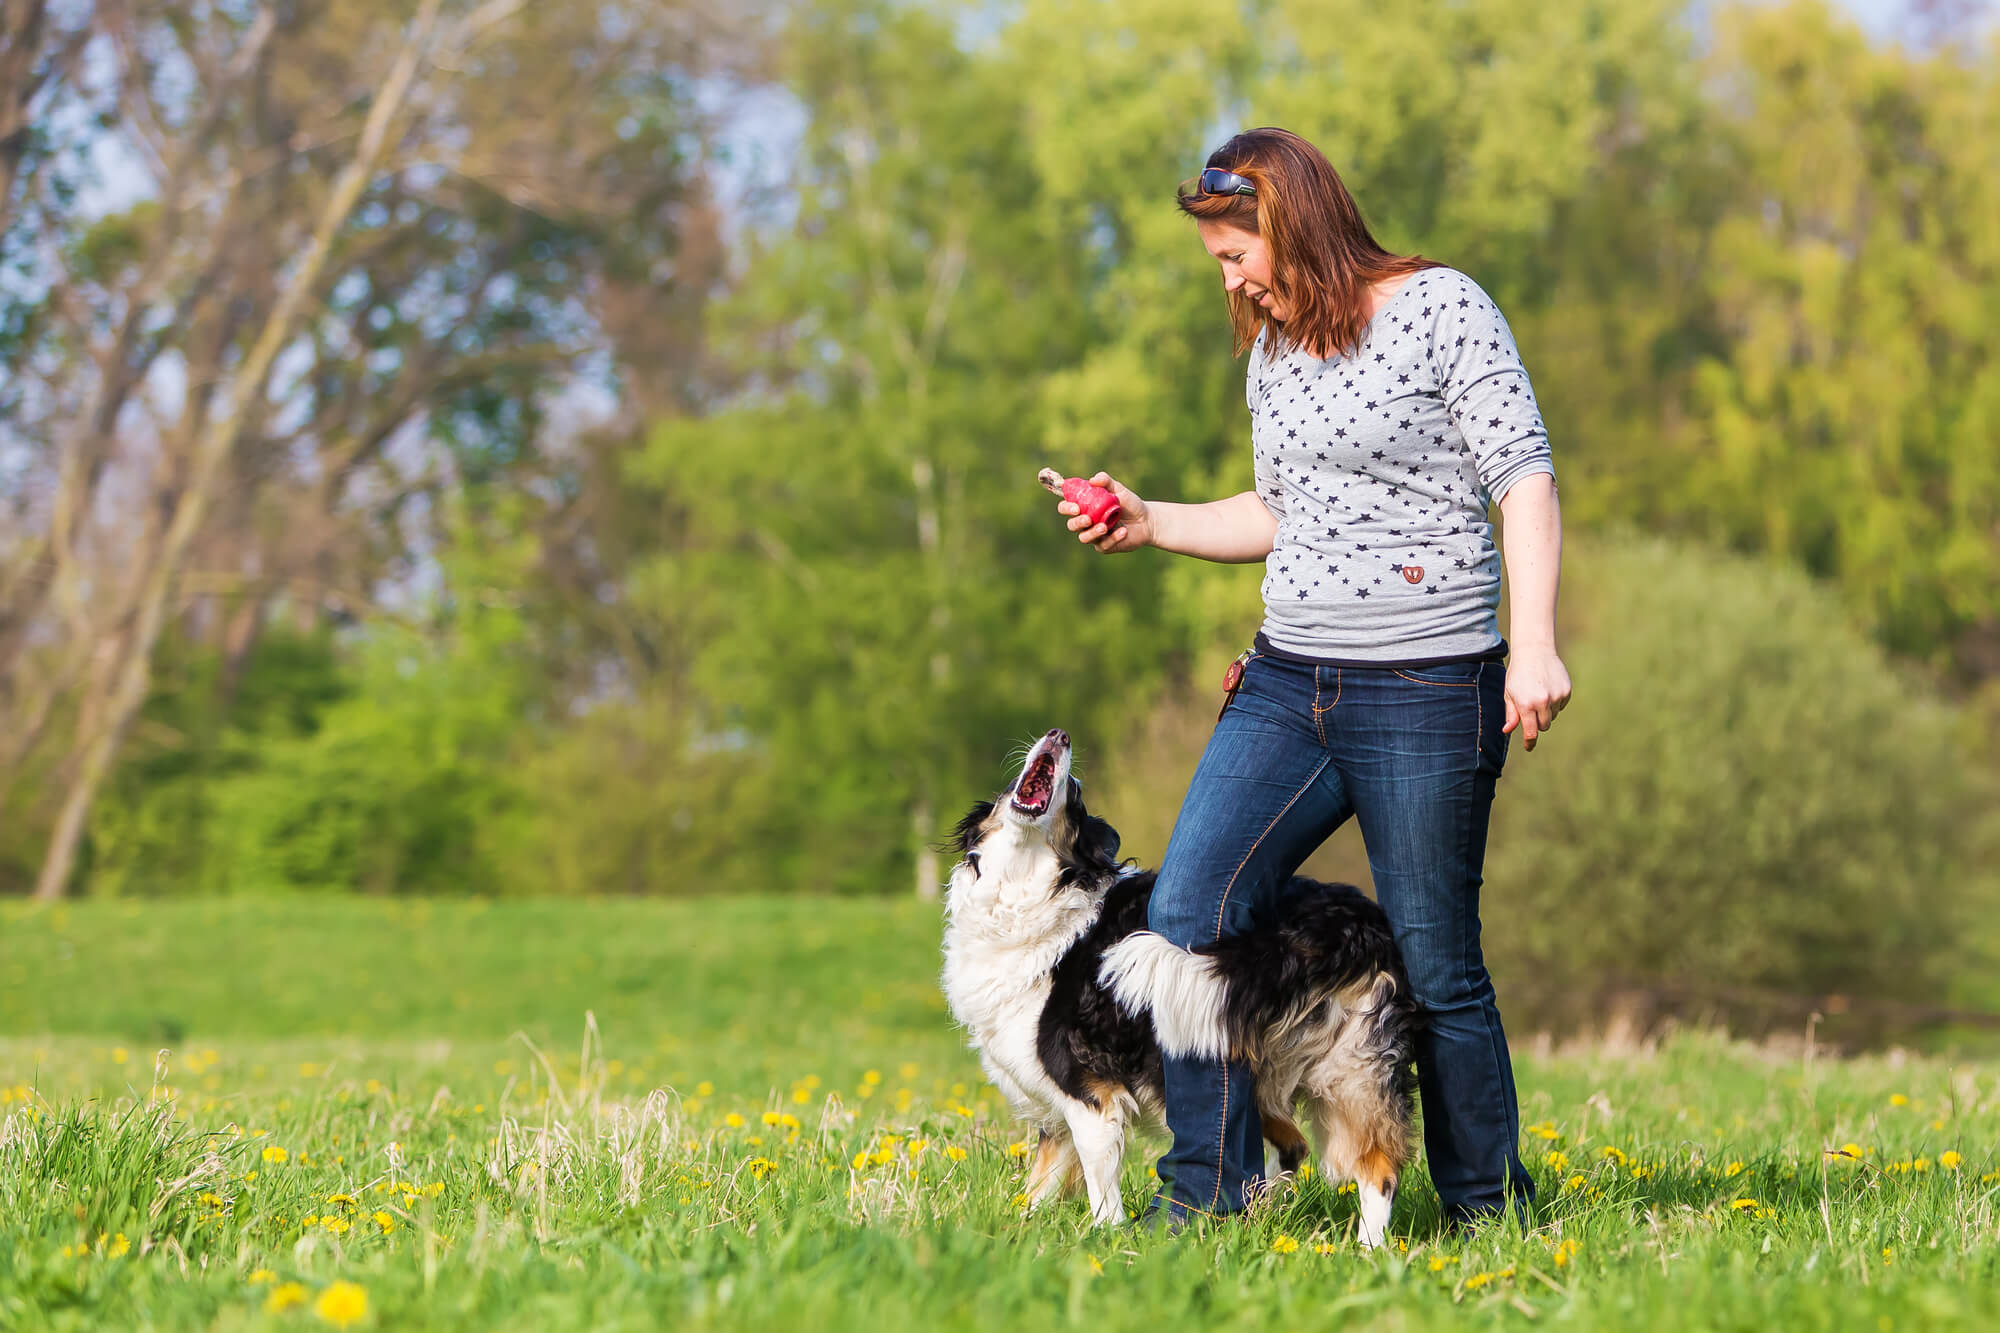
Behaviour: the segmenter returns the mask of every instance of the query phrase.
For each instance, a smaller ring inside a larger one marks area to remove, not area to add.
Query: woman
[[[1149,503],[1103,472],[1123,507],[1108,529],[1059,504],[1080,540],[1107,554],[1150,546],[1221,562],[1264,561],[1264,622],[1189,788],[1159,873],[1148,924],[1184,948],[1253,928],[1304,859],[1351,815],[1360,821],[1376,888],[1430,1022],[1417,1054],[1428,1163],[1448,1223],[1456,1226],[1532,1202],[1533,1185],[1518,1156],[1518,1108],[1507,1045],[1480,947],[1478,900],[1491,799],[1512,731],[1532,750],[1571,694],[1553,639],[1561,527],[1545,429],[1505,318],[1471,278],[1439,264],[1382,250],[1326,157],[1299,136],[1267,127],[1233,137],[1178,200],[1220,268],[1239,351],[1253,343],[1246,390],[1253,423],[1254,490],[1204,504]],[[1247,1065],[1186,1059],[1166,1063],[1166,1117],[1174,1136],[1150,1219],[1171,1224],[1239,1211],[1262,1170],[1263,1143]],[[1500,505],[1511,600],[1512,651],[1496,627],[1502,564],[1486,514]]]

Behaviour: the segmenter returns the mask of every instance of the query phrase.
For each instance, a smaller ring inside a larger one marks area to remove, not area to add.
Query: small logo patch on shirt
[[[1424,579],[1425,569],[1421,566],[1405,564],[1399,567],[1401,572],[1407,583],[1414,585],[1418,584]]]

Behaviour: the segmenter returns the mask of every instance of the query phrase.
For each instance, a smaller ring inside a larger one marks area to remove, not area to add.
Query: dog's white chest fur
[[[954,1017],[967,1029],[989,1077],[1022,1116],[1044,1129],[1061,1124],[1057,1090],[1037,1052],[1040,1022],[1049,997],[1054,966],[1094,921],[1100,904],[1081,888],[1052,889],[1052,855],[1039,837],[1012,839],[1007,830],[987,839],[979,868],[962,864],[954,873],[948,897],[949,918],[944,941],[943,991]]]

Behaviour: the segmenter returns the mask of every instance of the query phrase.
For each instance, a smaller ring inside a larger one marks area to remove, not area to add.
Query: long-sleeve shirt
[[[1266,332],[1252,350],[1247,378],[1257,493],[1279,523],[1262,587],[1266,610],[1261,640],[1279,652],[1319,661],[1363,665],[1407,665],[1488,656],[1505,650],[1496,622],[1502,569],[1487,511],[1523,476],[1553,472],[1545,426],[1508,324],[1490,297],[1468,276],[1445,266],[1418,271],[1376,312],[1354,356],[1321,359],[1296,348],[1267,359]]]

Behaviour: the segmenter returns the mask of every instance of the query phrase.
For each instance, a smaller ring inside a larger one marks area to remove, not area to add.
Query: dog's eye
[[[965,860],[972,868],[976,877],[978,877],[980,869],[980,854],[976,851],[970,851],[965,855]]]

